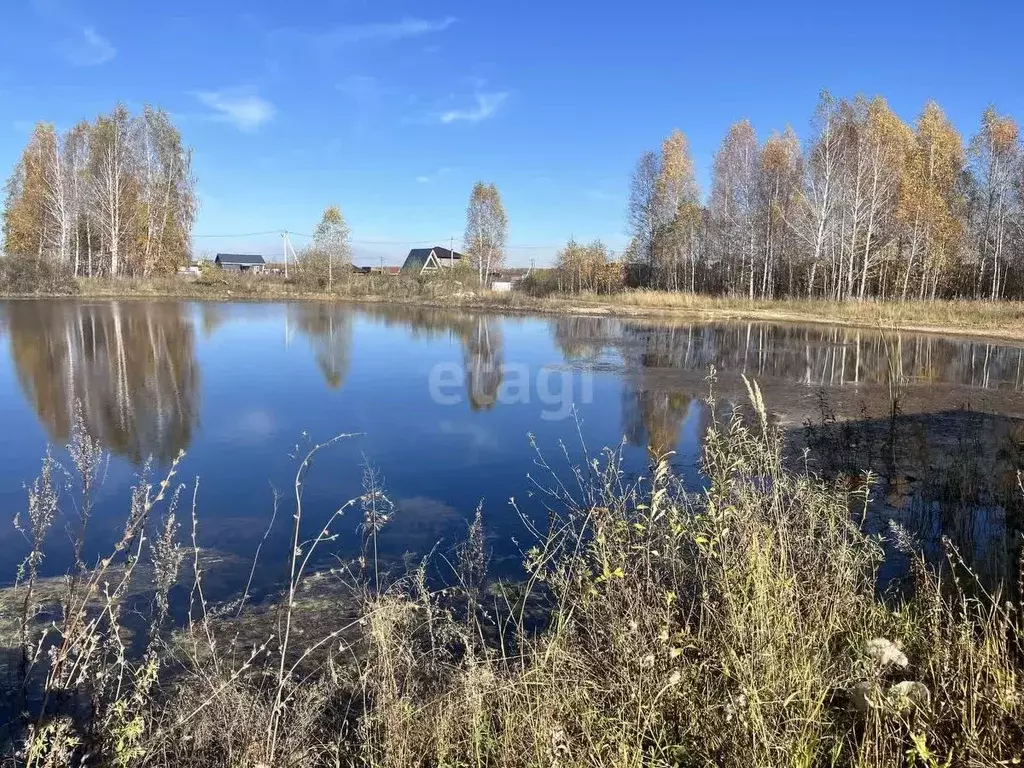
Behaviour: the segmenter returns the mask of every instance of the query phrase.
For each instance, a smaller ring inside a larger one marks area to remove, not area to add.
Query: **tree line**
[[[49,123],[37,123],[8,183],[3,218],[3,250],[10,258],[45,264],[77,276],[148,276],[167,273],[189,262],[192,228],[198,207],[192,166],[192,156],[166,112],[147,106],[135,116],[120,104],[110,114],[98,116],[93,122],[82,121],[61,134]]]
[[[823,92],[804,143],[790,127],[761,141],[747,119],[731,126],[715,156],[709,191],[700,192],[686,135],[676,129],[658,150],[643,153],[632,176],[628,207],[629,247],[619,260],[599,241],[587,245],[571,242],[558,254],[552,290],[610,292],[627,285],[753,298],[813,297],[832,299],[920,300],[942,298],[1024,298],[1024,155],[1017,121],[988,107],[974,136],[966,142],[935,102],[928,102],[912,125],[899,118],[882,97],[839,99]],[[121,276],[147,277],[171,272],[188,262],[197,203],[191,153],[165,111],[146,106],[136,115],[119,105],[108,113],[59,133],[51,124],[38,123],[8,182],[2,222],[5,262],[48,265],[74,277]],[[478,183],[469,198],[463,247],[482,285],[504,264],[509,221],[496,186]],[[335,269],[351,262],[350,232],[338,208],[328,208],[302,261],[319,284],[334,285]]]
[[[632,239],[626,255],[633,282],[654,288],[760,298],[809,297],[836,299],[923,300],[941,298],[1003,299],[1024,297],[1024,165],[1017,121],[990,107],[983,112],[977,133],[967,143],[935,102],[928,102],[912,126],[895,114],[883,98],[836,99],[824,91],[815,112],[808,140],[802,145],[791,128],[759,141],[748,119],[732,124],[714,159],[709,194],[702,201],[686,136],[676,129],[663,142],[659,152],[644,152],[633,173],[628,206],[628,226]]]

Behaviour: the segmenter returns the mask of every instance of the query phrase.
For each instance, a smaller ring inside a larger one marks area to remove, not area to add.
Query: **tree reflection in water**
[[[872,331],[865,329],[754,323],[667,323],[596,317],[561,317],[551,321],[552,340],[569,361],[586,365],[610,364],[606,358],[619,357],[623,371],[623,415],[626,438],[660,455],[676,446],[680,427],[693,406],[704,408],[699,401],[706,391],[695,389],[692,376],[688,386],[666,374],[677,372],[706,373],[712,368],[762,379],[776,379],[806,387],[885,386],[891,370],[897,371],[903,382],[923,385],[940,383],[969,388],[1024,392],[1024,348],[974,339],[958,339],[909,333]]]
[[[317,303],[289,304],[286,309],[286,323],[307,338],[312,347],[317,365],[328,387],[335,390],[340,388],[349,369],[353,335],[352,312],[340,307]]]
[[[373,305],[364,311],[383,321],[386,326],[398,326],[409,329],[413,338],[447,338],[457,340],[461,346],[467,394],[473,411],[489,410],[496,404],[498,392],[503,380],[504,344],[500,318],[476,313],[445,310],[428,307],[404,305],[396,306],[383,306]]]
[[[683,323],[666,325],[623,320],[618,331],[607,337],[606,346],[620,350],[638,345],[647,352],[644,366],[706,371],[713,365],[720,370],[739,371],[759,377],[773,377],[815,386],[844,386],[854,384],[886,384],[890,361],[910,383],[945,383],[974,388],[1024,391],[1024,348],[977,339],[962,339],[893,331],[883,332],[865,329],[750,323],[711,324]]]
[[[87,431],[111,451],[139,464],[150,456],[165,462],[189,446],[199,415],[199,372],[195,357],[194,329],[181,303],[131,302],[94,303],[25,301],[6,303],[10,351],[21,387],[44,425],[51,441],[61,444],[67,440],[77,403],[81,403],[82,414]]]

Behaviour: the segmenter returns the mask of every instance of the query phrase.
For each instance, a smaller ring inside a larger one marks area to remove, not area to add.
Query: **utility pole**
[[[282,233],[282,240],[284,260],[284,271],[285,279],[288,280],[288,233],[286,229]]]

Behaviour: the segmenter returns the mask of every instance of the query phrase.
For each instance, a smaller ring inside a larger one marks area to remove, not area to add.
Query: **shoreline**
[[[965,337],[1024,343],[1024,302],[939,301],[923,303],[871,302],[840,303],[821,300],[748,300],[643,291],[629,291],[600,297],[563,294],[540,298],[520,293],[496,294],[396,295],[373,292],[359,294],[301,289],[275,281],[254,280],[241,284],[216,285],[176,282],[174,278],[156,281],[80,281],[80,294],[0,294],[2,300],[164,300],[234,302],[321,302],[360,305],[383,304],[483,311],[511,315],[537,314],[555,316],[608,317],[658,321],[753,322],[814,325]]]

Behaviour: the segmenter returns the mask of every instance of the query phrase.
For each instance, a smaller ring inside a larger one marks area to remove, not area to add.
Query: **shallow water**
[[[88,545],[92,556],[102,551],[123,524],[129,489],[149,456],[157,472],[181,451],[187,452],[176,480],[191,484],[198,475],[199,542],[238,563],[248,562],[272,520],[274,488],[284,496],[263,557],[267,579],[279,576],[291,512],[296,453],[340,433],[356,433],[318,456],[308,484],[306,509],[311,533],[334,509],[361,493],[364,464],[376,466],[398,511],[380,539],[385,557],[449,547],[462,537],[478,503],[482,503],[496,569],[514,570],[528,541],[511,498],[525,514],[541,514],[551,478],[538,464],[530,436],[564,481],[571,480],[569,465],[623,441],[624,470],[632,476],[645,472],[648,453],[675,451],[673,462],[688,484],[696,487],[701,439],[708,421],[708,371],[716,368],[715,394],[723,405],[745,399],[740,373],[759,379],[770,407],[793,429],[814,416],[822,390],[839,414],[882,412],[887,408],[889,365],[895,365],[906,382],[904,413],[950,412],[964,403],[986,412],[1020,416],[1024,386],[1024,349],[989,341],[818,327],[762,324],[669,324],[586,317],[507,317],[413,307],[155,302],[6,301],[0,305],[0,506],[8,518],[24,506],[25,486],[36,474],[47,443],[64,444],[78,403],[87,429],[112,451]],[[26,546],[11,524],[0,523],[0,581],[11,581]],[[358,548],[360,513],[353,507],[338,524],[332,551],[348,556]],[[68,564],[70,534],[65,523],[56,525],[44,571],[61,573]],[[64,498],[64,511],[73,516],[72,499]],[[225,593],[235,586],[233,578],[223,577]]]

